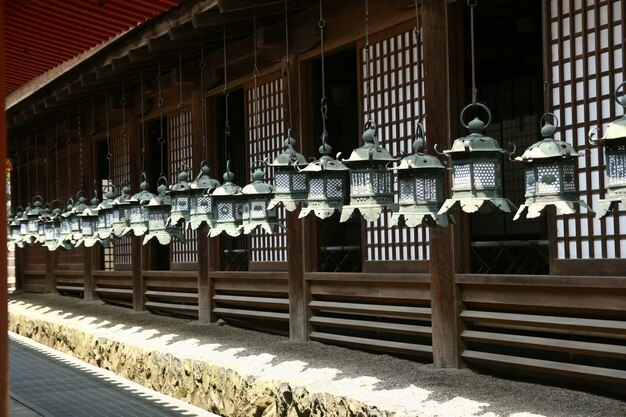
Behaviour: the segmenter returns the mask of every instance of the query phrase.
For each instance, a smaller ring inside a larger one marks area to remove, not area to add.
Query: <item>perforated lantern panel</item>
[[[534,167],[530,167],[525,170],[525,194],[527,197],[531,197],[535,195],[536,193],[536,183],[535,185],[536,180]]]
[[[416,201],[436,202],[440,193],[437,180],[435,178],[426,176],[419,176],[415,178],[415,197]]]
[[[217,202],[217,221],[225,221],[234,220],[234,216],[233,205],[231,202]]]
[[[160,210],[158,211],[151,210],[149,214],[149,229],[152,230],[163,230],[165,227],[165,220],[167,216],[164,215],[164,212]]]
[[[541,166],[537,166],[537,177],[538,175],[537,192],[540,194],[558,194],[561,189],[561,185],[560,170],[557,165],[547,165]]]
[[[203,214],[210,213],[212,209],[212,202],[210,196],[202,196],[191,199],[190,212],[192,214],[196,214],[201,213]]]
[[[275,180],[274,184],[277,192],[289,192],[290,190],[289,185],[290,187],[290,174],[282,171],[276,170],[275,179]]]
[[[399,180],[399,201],[402,203],[406,202],[408,203],[414,201],[414,195],[415,183],[412,177],[401,177]]]
[[[323,198],[324,196],[324,180],[321,178],[311,178],[311,179],[309,183],[309,198]]]
[[[189,209],[189,198],[186,196],[175,196],[177,197],[172,197],[171,201],[172,205],[172,211],[188,211]]]
[[[607,149],[607,157],[608,159],[606,169],[607,181],[607,185],[611,186],[622,185],[626,185],[626,150],[622,150],[617,152],[613,149],[611,149],[610,153]],[[624,146],[620,147],[624,149]]]
[[[262,219],[266,217],[267,210],[266,209],[267,201],[263,200],[251,200],[249,204],[249,213],[250,219]]]
[[[306,191],[306,175],[303,173],[297,173],[292,175],[292,186],[294,191],[299,191],[301,192]]]
[[[454,183],[453,188],[456,190],[471,190],[471,183],[470,164],[468,163],[461,164],[457,163],[453,163],[453,181]]]

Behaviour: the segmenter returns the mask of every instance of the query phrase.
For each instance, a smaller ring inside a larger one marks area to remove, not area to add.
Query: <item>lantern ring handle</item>
[[[545,120],[547,116],[551,116],[554,120],[555,122],[555,126],[553,127],[558,128],[560,125],[560,121],[556,115],[554,113],[550,112],[545,112],[547,113],[544,113],[539,122],[539,127],[541,128],[546,124],[546,120]]]
[[[86,192],[84,190],[80,190],[76,193],[76,197],[78,201],[80,197],[81,196],[86,198]]]
[[[43,203],[43,197],[42,199],[41,195],[38,194],[33,197],[33,203],[37,201],[40,201],[38,202]]]
[[[618,98],[618,94],[620,89],[622,89],[622,87],[626,86],[626,81],[624,81],[616,88],[615,93],[615,101],[621,106],[623,106],[623,104]],[[626,94],[626,89],[625,92]]]
[[[158,186],[161,182],[161,180],[163,184],[167,186],[167,179],[164,175],[160,176],[157,180],[157,188]]]
[[[485,125],[485,129],[491,124],[492,118],[492,114],[488,107],[485,105],[481,103],[477,102],[478,103],[471,103],[464,108],[461,112],[460,117],[460,121],[463,126],[467,129],[469,129],[469,125],[464,122],[464,116],[467,110],[473,107],[479,107],[483,109],[487,114],[488,115],[488,119]]]
[[[269,157],[266,157],[266,158],[253,161],[250,165],[250,169],[251,169],[259,165],[263,167],[264,168],[268,165]]]
[[[590,129],[590,130],[587,137],[588,141],[591,145],[597,145],[599,141],[598,138],[597,140],[599,129],[596,127],[594,127]]]

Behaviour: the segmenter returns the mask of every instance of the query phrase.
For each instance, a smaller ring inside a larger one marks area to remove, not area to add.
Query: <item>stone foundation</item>
[[[169,353],[144,348],[99,335],[91,334],[63,323],[52,322],[10,311],[9,318],[9,330],[76,357],[84,361],[111,371],[137,383],[218,414],[230,417],[312,417],[316,416],[337,417],[394,416],[393,412],[383,411],[355,400],[326,393],[309,391],[306,387],[292,387],[288,383],[244,376],[232,369],[214,363],[188,358],[182,358]]]

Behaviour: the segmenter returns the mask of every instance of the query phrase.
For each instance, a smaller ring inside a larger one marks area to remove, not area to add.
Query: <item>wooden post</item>
[[[290,340],[295,341],[305,341],[309,339],[307,307],[308,308],[306,285],[304,281],[303,254],[303,235],[302,220],[298,219],[299,209],[293,212],[287,212],[287,245],[289,288],[289,327]]]
[[[446,0],[422,0],[421,6],[422,37],[424,56],[425,90],[425,106],[428,117],[428,135],[430,143],[437,143],[439,150],[449,147],[448,71],[447,42],[447,8]],[[430,231],[431,303],[432,313],[432,344],[434,365],[438,367],[459,367],[459,353],[457,349],[457,314],[454,277],[452,229],[433,227]]]
[[[138,187],[141,181],[141,146],[137,132],[139,131],[137,119],[137,105],[135,105],[135,110],[128,119],[127,125],[127,129],[129,144],[129,165],[131,194],[135,193],[139,191]],[[131,239],[131,248],[133,303],[133,309],[136,311],[144,311],[144,283],[142,274],[144,261],[144,248],[142,244],[142,238],[133,236]],[[139,97],[140,101],[144,97]]]
[[[6,277],[0,280],[0,393],[0,415],[9,416],[9,411],[8,406],[9,402],[8,339],[7,333],[8,331],[7,282]],[[5,66],[4,57],[4,25],[0,25],[0,107],[3,114],[0,118],[0,164],[6,168],[6,152],[7,146],[6,129],[5,106],[5,81],[4,70]],[[6,233],[0,233],[0,247],[7,248],[7,238]],[[0,259],[0,270],[7,271],[7,257],[3,255]],[[0,223],[6,225],[7,218],[5,209],[0,210]],[[5,23],[4,8],[4,1],[0,0],[0,17]],[[6,208],[6,193],[2,192],[0,198],[0,205]],[[16,250],[16,268],[18,263],[17,260],[18,255]],[[16,282],[17,280],[17,267],[16,269]]]
[[[56,268],[56,251],[47,251],[46,256],[45,286],[45,293],[55,293],[56,281],[54,271]]]
[[[95,248],[89,248],[85,247],[83,250],[83,265],[84,287],[84,300],[89,301],[93,301],[97,298],[95,291],[95,285],[93,273],[93,266],[94,252]]]

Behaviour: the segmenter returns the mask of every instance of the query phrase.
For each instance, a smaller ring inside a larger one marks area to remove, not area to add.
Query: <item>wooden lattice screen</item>
[[[549,15],[551,83],[552,109],[559,118],[562,126],[557,137],[573,144],[577,150],[588,150],[586,155],[578,160],[578,182],[581,199],[593,207],[597,206],[598,199],[605,197],[604,159],[603,150],[587,144],[587,134],[591,128],[598,127],[604,131],[608,123],[621,115],[621,111],[614,101],[614,89],[624,80],[623,57],[625,41],[623,2],[618,0],[589,0],[583,1],[551,0],[549,4]],[[563,259],[619,258],[626,253],[626,212],[621,210],[603,220],[596,220],[593,215],[583,210],[582,214],[557,216],[557,258]]]
[[[178,182],[178,174],[184,166],[188,169],[192,178],[199,168],[193,166],[192,149],[193,140],[192,117],[192,113],[188,108],[183,111],[177,111],[168,115],[168,127],[169,185]],[[185,230],[186,244],[175,239],[170,246],[171,250],[171,263],[193,263],[197,262],[197,232],[193,230]]]
[[[255,90],[253,84],[246,89],[247,122],[250,164],[263,160],[267,158],[271,161],[282,151],[285,134],[284,113],[283,79],[278,75],[257,84],[257,103],[255,107]],[[257,230],[251,234],[251,243],[250,258],[251,262],[287,262],[287,242],[285,228],[280,228],[273,235]],[[273,182],[273,173],[272,169],[266,169],[266,182]],[[280,220],[284,225],[285,215],[284,209],[279,207],[278,214]],[[249,176],[241,184],[250,182]]]
[[[360,49],[363,78],[363,109],[373,109],[381,145],[387,148],[393,156],[412,152],[411,144],[414,138],[415,123],[421,116],[418,111],[418,104],[421,99],[423,110],[424,98],[419,96],[417,63],[422,54],[418,54],[413,24],[410,22],[397,28],[391,33],[382,33],[370,39],[369,57],[370,62],[368,79],[365,64],[366,55],[362,44]],[[376,222],[369,222],[366,227],[367,241],[367,261],[425,260],[429,259],[428,228],[420,226],[415,228],[399,227],[391,227],[391,213],[386,211]],[[370,83],[369,94],[365,83]]]
[[[124,135],[120,131],[112,132],[111,139],[111,178],[116,188],[117,186],[116,195],[118,195],[122,187],[129,185],[130,173],[130,161],[128,137]],[[127,265],[132,263],[131,238],[127,236],[120,239],[116,239],[112,241],[113,245],[113,256],[115,265]]]

